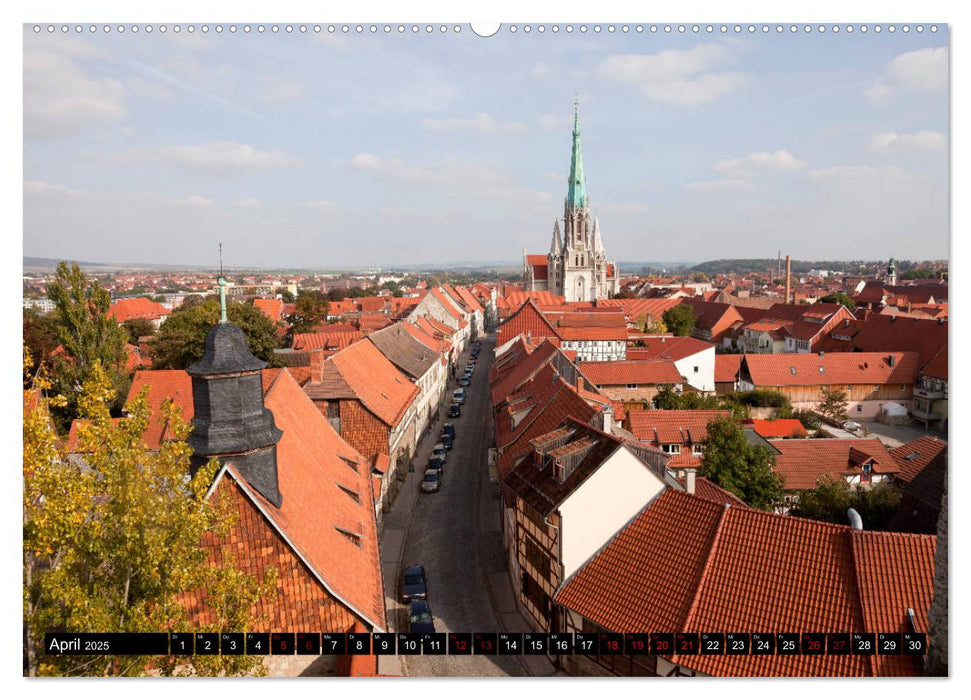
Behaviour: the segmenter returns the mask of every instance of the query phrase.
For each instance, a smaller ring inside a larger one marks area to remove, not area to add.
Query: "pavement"
[[[855,420],[866,430],[849,431],[829,425],[823,425],[825,432],[836,438],[876,438],[881,440],[888,448],[892,449],[925,435],[933,435],[946,441],[947,437],[936,431],[924,429],[921,425],[914,423],[895,425],[882,423],[872,420]]]
[[[482,347],[461,417],[448,420],[444,411],[416,448],[415,472],[408,474],[389,513],[385,513],[380,546],[389,628],[393,631],[408,631],[407,608],[397,602],[398,577],[405,565],[423,564],[428,580],[428,600],[437,632],[525,632],[531,629],[516,605],[516,593],[509,576],[501,535],[499,486],[489,480],[488,453],[492,429],[488,379],[495,343],[494,333],[482,336]],[[387,675],[468,677],[493,676],[540,676],[563,675],[544,656],[378,656],[378,672]],[[419,493],[423,469],[446,420],[456,423],[456,437],[453,449],[448,452],[439,493]],[[464,369],[469,353],[465,351],[456,366],[458,374]],[[449,404],[456,382],[450,379],[445,400]]]

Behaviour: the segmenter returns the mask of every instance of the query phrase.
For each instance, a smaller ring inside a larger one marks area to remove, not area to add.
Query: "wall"
[[[675,361],[676,368],[692,387],[702,392],[715,392],[714,376],[715,368],[715,348],[712,347],[690,356]],[[698,372],[693,371],[697,365]]]
[[[664,490],[664,483],[626,448],[621,446],[577,489],[559,507],[562,522],[561,539],[563,562],[563,580],[567,579],[612,536],[648,503]]]

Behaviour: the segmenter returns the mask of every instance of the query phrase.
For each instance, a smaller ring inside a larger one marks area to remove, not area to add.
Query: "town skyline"
[[[697,262],[722,258],[774,258],[779,249],[797,259],[937,259],[948,258],[947,29],[932,34],[692,36],[510,34],[507,30],[488,40],[465,34],[424,37],[313,34],[274,37],[219,34],[36,36],[25,27],[24,255],[123,264],[150,260],[165,265],[210,266],[219,240],[226,243],[233,267],[324,269],[458,264],[463,261],[514,262],[523,248],[544,250],[566,193],[574,93],[578,94],[591,206],[615,259]],[[333,70],[315,71],[316,60],[327,61]]]

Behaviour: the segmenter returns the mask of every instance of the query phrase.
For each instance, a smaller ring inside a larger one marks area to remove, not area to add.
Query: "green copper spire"
[[[569,206],[578,208],[586,205],[585,186],[580,139],[578,108],[578,102],[575,102],[575,116],[573,133],[571,162],[567,200]]]
[[[226,294],[227,282],[224,277],[220,276],[218,279],[219,292],[220,296],[221,316],[220,323],[227,323],[227,317]]]

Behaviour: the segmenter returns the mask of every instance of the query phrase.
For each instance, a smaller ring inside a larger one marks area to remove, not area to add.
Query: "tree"
[[[846,390],[841,387],[824,387],[821,393],[822,399],[818,405],[818,412],[827,420],[833,423],[841,423],[848,419],[847,406],[847,395]]]
[[[817,483],[814,489],[800,493],[796,504],[790,512],[791,515],[840,524],[848,524],[847,510],[852,507],[860,514],[865,530],[885,530],[900,504],[901,492],[895,486],[882,482],[869,488],[851,485],[844,479],[824,474]]]
[[[165,675],[192,673],[201,675],[259,673],[261,665],[257,657],[214,656],[174,657],[50,656],[42,654],[43,636],[47,631],[110,632],[221,631],[255,626],[249,612],[257,600],[273,591],[274,573],[260,582],[236,569],[228,549],[212,559],[202,544],[207,535],[227,536],[235,512],[229,499],[205,496],[219,464],[215,459],[188,479],[191,450],[185,441],[190,428],[169,401],[163,406],[168,430],[174,437],[154,452],[145,448],[142,436],[151,419],[146,390],[128,404],[129,415],[116,423],[108,412],[114,390],[100,362],[95,362],[77,400],[82,419],[78,447],[85,464],[63,458],[42,398],[43,385],[24,393],[23,581],[25,656],[28,675],[141,675],[150,668]],[[213,613],[214,625],[203,627],[191,621],[187,607],[190,594]]]
[[[318,290],[302,291],[297,297],[294,312],[288,318],[292,333],[304,333],[311,332],[314,326],[320,325],[327,318],[328,301],[325,295]]]
[[[206,337],[212,328],[220,319],[220,304],[218,298],[210,297],[201,303],[188,308],[184,306],[169,315],[150,344],[150,354],[153,359],[153,369],[184,369],[203,357]],[[251,305],[227,300],[227,319],[241,328],[246,336],[249,349],[256,356],[272,365],[278,362],[273,350],[280,346],[275,324],[258,309]]]
[[[23,313],[23,342],[26,352],[35,359],[38,364],[43,364],[59,344],[57,315],[55,311],[42,315],[38,314],[34,309],[24,308]],[[32,362],[25,376],[34,377],[35,366]]]
[[[671,333],[677,336],[688,336],[694,328],[697,320],[696,316],[692,307],[687,304],[681,303],[664,312],[662,317],[664,323]]]
[[[637,295],[628,289],[624,288],[609,297],[615,299],[626,299],[637,298]]]
[[[140,337],[153,335],[155,332],[155,327],[153,323],[147,319],[141,318],[135,318],[125,321],[122,326],[128,334],[127,341],[132,344],[137,344]]]
[[[773,471],[775,459],[773,454],[763,446],[749,444],[740,424],[730,417],[723,417],[710,422],[707,429],[707,440],[700,470],[700,474],[735,494],[752,507],[768,510],[782,500],[783,479]]]
[[[692,274],[691,280],[696,283],[701,283],[709,281],[709,276],[705,273],[700,271]]]
[[[125,369],[125,331],[108,314],[111,302],[110,295],[96,280],[90,280],[77,264],[61,261],[57,267],[54,279],[48,287],[48,296],[56,306],[57,336],[64,353],[55,359],[52,375],[53,388],[68,399],[54,409],[59,427],[66,428],[77,413],[77,393],[89,378],[95,364],[99,362],[107,373],[118,398],[112,409],[118,409],[127,389],[128,375]]]
[[[832,294],[823,297],[818,301],[825,303],[841,304],[851,311],[855,308],[855,301],[845,294],[841,292]]]
[[[286,304],[289,303],[294,303],[296,300],[296,296],[285,287],[277,288],[276,292],[280,294],[283,302]]]

